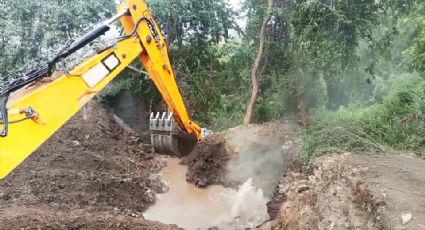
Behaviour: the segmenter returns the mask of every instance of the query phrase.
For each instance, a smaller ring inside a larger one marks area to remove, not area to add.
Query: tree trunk
[[[310,126],[313,122],[309,113],[307,103],[305,99],[305,95],[306,94],[302,93],[297,97],[297,111],[298,123],[304,127]]]
[[[258,53],[254,63],[253,68],[251,73],[252,89],[252,93],[250,101],[247,108],[244,120],[244,124],[251,124],[253,117],[253,113],[258,96],[259,92],[259,80],[261,76],[261,65],[263,58],[264,54],[264,50],[267,24],[270,19],[273,5],[273,0],[267,0],[268,2],[267,14],[263,20],[260,33],[260,41]]]
[[[298,119],[298,123],[303,126],[306,127],[313,123],[309,112],[307,103],[306,99],[307,79],[301,78],[301,81],[299,82],[297,96],[296,100],[297,102],[297,107],[296,114]],[[300,67],[299,71],[299,75],[302,76],[306,76],[306,75],[301,67]]]

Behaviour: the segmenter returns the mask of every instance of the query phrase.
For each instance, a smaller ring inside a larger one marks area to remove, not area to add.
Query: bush
[[[425,79],[416,79],[406,83],[402,83],[395,91],[384,99],[381,103],[368,107],[362,107],[342,109],[335,113],[326,112],[320,115],[328,117],[321,121],[315,126],[305,130],[303,150],[305,160],[308,161],[313,157],[331,151],[383,151],[388,148],[405,151],[413,151],[419,154],[423,154],[425,145],[425,107]]]

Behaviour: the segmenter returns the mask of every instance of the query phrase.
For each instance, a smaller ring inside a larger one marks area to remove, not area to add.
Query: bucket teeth
[[[173,117],[173,113],[169,112],[162,113],[151,113],[150,119],[151,141],[154,148],[158,153],[171,154],[175,155],[179,155],[178,140],[178,135],[177,137],[178,130]]]
[[[150,120],[150,130],[153,131],[160,131],[173,132],[175,129],[173,114],[174,113],[166,112],[162,113],[162,114],[158,112],[159,113],[151,113]]]

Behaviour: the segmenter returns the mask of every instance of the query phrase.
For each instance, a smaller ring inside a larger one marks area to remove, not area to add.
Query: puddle
[[[158,221],[167,224],[175,224],[181,227],[189,230],[196,229],[205,229],[216,226],[222,229],[237,229],[254,228],[268,218],[266,204],[268,198],[265,198],[261,189],[255,189],[252,185],[252,178],[246,182],[237,190],[232,189],[221,186],[211,186],[206,189],[200,189],[193,185],[186,182],[186,177],[187,167],[179,164],[180,160],[172,158],[166,158],[167,166],[161,171],[161,178],[169,185],[169,191],[164,194],[159,194],[157,202],[144,213],[144,217],[149,220]]]

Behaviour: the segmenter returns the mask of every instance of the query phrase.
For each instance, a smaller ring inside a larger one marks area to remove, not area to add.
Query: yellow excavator
[[[117,7],[118,14],[107,20],[98,24],[82,36],[70,42],[54,57],[45,63],[14,78],[9,79],[0,89],[0,179],[4,178],[50,137],[89,101],[123,71],[138,58],[160,93],[169,110],[165,113],[152,113],[150,119],[151,138],[153,146],[157,152],[178,154],[190,151],[197,142],[201,141],[205,132],[202,128],[190,119],[174,75],[173,69],[170,63],[166,42],[160,29],[146,3],[142,0],[126,0]],[[55,69],[59,63],[87,46],[110,30],[112,25],[119,21],[124,33],[107,47],[81,62],[75,67],[65,73],[60,73]]]

